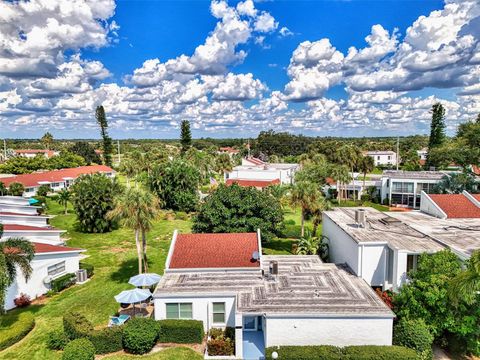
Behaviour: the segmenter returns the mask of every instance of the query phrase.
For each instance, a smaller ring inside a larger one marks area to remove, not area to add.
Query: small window
[[[192,307],[192,303],[167,303],[166,306],[166,318],[169,319],[192,319],[193,317]]]
[[[50,266],[47,269],[49,277],[50,276],[52,276],[65,272],[65,261],[64,261],[57,264]]]
[[[417,266],[417,255],[411,254],[409,255],[407,255],[407,273],[413,270],[416,270]]]
[[[213,323],[225,323],[225,303],[223,302],[214,302],[213,305]]]

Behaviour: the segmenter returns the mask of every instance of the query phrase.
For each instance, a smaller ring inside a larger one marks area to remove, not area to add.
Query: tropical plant
[[[97,106],[95,114],[96,120],[100,128],[102,140],[103,159],[105,164],[108,166],[112,166],[112,157],[113,147],[112,140],[108,134],[108,121],[107,123],[104,107],[101,105]]]
[[[332,205],[328,199],[324,198],[321,198],[317,203],[314,209],[311,211],[313,227],[312,230],[312,235],[315,236],[317,235],[317,230],[322,221],[322,215],[323,211],[327,211],[331,209]]]
[[[360,172],[362,172],[363,176],[363,188],[365,188],[366,174],[374,170],[375,164],[373,157],[369,156],[361,156],[358,161],[358,167]]]
[[[215,171],[218,173],[223,175],[224,172],[229,172],[232,170],[233,166],[232,161],[229,155],[227,154],[221,153],[223,154],[218,154],[218,155],[215,159],[215,165],[214,163]]]
[[[32,271],[31,262],[33,260],[35,252],[34,247],[32,243],[22,238],[8,238],[8,239],[0,241],[0,312],[4,313],[4,308],[6,296],[6,292],[8,288],[15,281],[19,269],[27,281],[30,277]],[[3,225],[0,223],[0,239],[3,234]]]
[[[78,219],[79,230],[88,233],[98,233],[109,232],[115,227],[116,223],[111,219],[107,218],[106,214],[114,208],[114,199],[120,192],[121,188],[116,179],[111,179],[102,174],[91,174],[79,177],[71,188],[72,193],[71,200]]]
[[[342,188],[343,184],[348,184],[351,178],[348,167],[345,165],[336,165],[338,166],[333,166],[330,171],[331,177],[336,181],[337,187],[337,198],[340,204],[342,198],[346,197],[346,190],[344,195]]]
[[[182,153],[184,153],[190,148],[192,143],[192,139],[190,127],[190,122],[187,120],[185,120],[181,122],[181,131],[180,140],[182,148]]]
[[[40,140],[43,145],[45,149],[51,149],[54,139],[51,133],[50,132],[46,132],[42,137]]]
[[[24,185],[20,183],[16,182],[11,182],[8,188],[8,191],[9,195],[16,196],[22,196],[25,190]]]
[[[305,235],[300,238],[297,245],[297,254],[302,255],[319,255],[322,260],[326,262],[328,259],[328,249],[329,249],[327,241],[328,239],[324,236],[318,237],[312,236],[312,234],[308,229],[305,231]]]
[[[435,103],[432,107],[432,116],[430,136],[429,140],[427,157],[426,164],[426,168],[428,169],[431,167],[436,167],[439,165],[431,159],[430,155],[430,151],[435,148],[440,146],[444,143],[446,138],[445,131],[446,126],[445,123],[445,109],[441,103]]]
[[[336,163],[347,165],[352,175],[354,171],[355,166],[357,166],[358,160],[361,155],[359,149],[353,145],[347,144],[341,146],[335,153]],[[355,191],[355,186],[353,189],[353,199],[356,200]]]
[[[450,299],[457,305],[463,299],[468,305],[472,305],[478,302],[480,307],[480,250],[475,250],[472,254],[468,262],[466,269],[453,278],[450,284],[449,291]]]
[[[57,197],[56,198],[57,202],[64,207],[64,214],[66,215],[68,212],[67,207],[68,209],[68,203],[70,200],[71,196],[71,192],[67,189],[62,189],[57,193]]]
[[[127,187],[123,193],[115,201],[115,207],[107,214],[107,218],[119,221],[125,226],[133,230],[135,234],[135,241],[137,249],[138,263],[138,269],[139,273],[148,272],[148,265],[146,252],[147,250],[147,232],[151,230],[153,220],[158,216],[159,202],[155,196],[148,192],[136,187]],[[139,240],[141,235],[142,241]]]
[[[42,184],[37,190],[36,195],[44,197],[48,195],[48,193],[52,191],[51,186],[47,184]]]
[[[321,193],[318,188],[318,185],[314,183],[305,181],[295,183],[291,190],[290,197],[291,205],[294,207],[300,207],[301,211],[301,236],[303,237],[305,233],[305,217],[307,213],[313,210],[317,207],[317,204],[323,197]]]
[[[85,141],[79,141],[69,148],[70,152],[79,156],[83,157],[83,158],[88,166],[89,165],[93,163],[100,164],[101,160],[100,156],[96,153],[94,147],[89,143]]]
[[[261,230],[262,238],[267,241],[271,239],[278,232],[283,219],[283,215],[279,201],[272,196],[265,192],[260,191],[252,187],[241,187],[236,184],[229,186],[221,184],[213,193],[206,198],[204,203],[200,207],[197,214],[193,219],[193,231],[199,233],[220,233],[243,232],[256,232],[258,228]]]
[[[474,176],[470,174],[466,173],[452,173],[443,177],[440,182],[435,185],[433,191],[434,193],[447,194],[461,194],[464,190],[473,193],[478,192],[478,185]]]
[[[0,196],[3,196],[7,194],[7,189],[4,183],[0,181]]]

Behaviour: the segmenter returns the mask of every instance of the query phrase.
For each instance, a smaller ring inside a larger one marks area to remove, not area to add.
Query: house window
[[[52,187],[58,187],[59,185],[59,184],[57,181],[56,183],[52,183],[51,186]]]
[[[391,160],[391,156],[388,156],[388,160]]]
[[[417,266],[417,255],[411,254],[412,255],[407,255],[407,274],[412,270],[416,270]]]
[[[377,160],[379,161],[380,160],[380,156],[377,156]]]
[[[214,302],[213,305],[213,323],[221,323],[221,324],[225,323],[225,303],[223,302]]]
[[[50,266],[47,269],[49,277],[50,276],[52,276],[65,272],[65,261],[64,261],[57,264]]]
[[[192,319],[193,317],[192,307],[192,303],[167,303],[166,306],[166,318],[169,319]]]

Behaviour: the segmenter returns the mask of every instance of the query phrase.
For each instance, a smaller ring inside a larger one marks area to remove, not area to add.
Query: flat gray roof
[[[464,218],[441,219],[416,211],[411,212],[394,213],[390,214],[397,219],[409,224],[413,228],[417,229],[440,242],[453,251],[459,253],[468,259],[474,251],[480,249],[480,219],[476,218]]]
[[[440,171],[416,171],[388,170],[383,171],[383,175],[391,178],[400,179],[417,179],[434,180],[438,180],[442,179],[446,175],[448,175],[448,173]]]
[[[325,211],[324,215],[330,219],[353,239],[358,243],[387,243],[390,248],[411,253],[434,252],[441,251],[444,247],[433,238],[424,233],[393,217],[388,214],[369,207],[351,207],[349,208],[337,208],[331,211]],[[355,223],[355,209],[364,209],[366,217],[366,227],[362,228]]]
[[[279,274],[274,278],[263,277],[260,271],[233,271],[165,273],[153,294],[157,299],[173,296],[186,296],[190,297],[201,296],[230,295],[236,296],[237,311],[243,313],[299,315],[360,317],[394,317],[393,313],[373,291],[364,280],[354,275],[344,265],[326,264],[322,263],[318,256],[285,255],[281,256],[270,256],[262,255],[264,273],[267,274],[270,261],[274,260],[278,262]]]

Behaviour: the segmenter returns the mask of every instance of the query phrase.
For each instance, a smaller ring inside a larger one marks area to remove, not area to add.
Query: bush
[[[296,224],[295,220],[291,219],[287,219],[289,220],[285,220],[284,223],[286,225],[292,225],[290,226],[296,225]]]
[[[281,360],[415,360],[419,358],[414,350],[398,346],[350,346],[343,348],[333,346],[323,345],[321,346],[292,346],[272,347],[266,348],[266,359],[272,359],[272,354],[275,350]]]
[[[372,197],[368,194],[362,194],[360,198],[361,202],[365,202],[373,200],[372,199]]]
[[[214,339],[210,339],[207,343],[207,351],[209,356],[224,356],[233,355],[234,353],[234,342],[229,338],[219,337]]]
[[[51,289],[55,291],[56,292],[58,292],[71,286],[76,283],[76,275],[72,273],[69,273],[52,280],[51,285]]]
[[[65,334],[64,331],[59,329],[60,330],[55,330],[50,332],[47,334],[47,338],[46,345],[48,349],[53,350],[63,350],[70,340]]]
[[[66,345],[62,356],[62,360],[95,360],[95,349],[92,343],[88,339],[84,338],[80,338],[70,342]]]
[[[89,334],[88,337],[95,349],[95,354],[105,354],[120,351],[123,349],[122,338],[122,327],[113,327],[111,328],[105,328],[100,330],[96,330]]]
[[[179,211],[175,213],[175,218],[178,220],[183,220],[185,221],[189,219],[189,217],[187,213],[182,211]]]
[[[73,312],[68,312],[63,318],[64,332],[67,337],[72,340],[80,338],[86,337],[93,332],[93,327],[92,323],[81,314]]]
[[[94,275],[94,266],[90,264],[86,263],[80,262],[80,269],[83,269],[87,271],[87,274],[88,278],[89,278]]]
[[[48,193],[52,191],[51,187],[48,185],[46,184],[42,184],[37,190],[36,195],[38,196],[45,197],[49,194]]]
[[[0,318],[0,351],[16,343],[26,336],[35,326],[35,322],[33,314],[29,312],[23,312],[18,314],[17,312],[9,314],[3,315]]]
[[[165,343],[202,343],[204,336],[203,322],[195,320],[173,320],[170,319],[166,320],[162,320],[158,321],[160,327],[159,336],[159,341]]]
[[[417,351],[423,360],[432,359],[433,355],[432,349],[433,337],[423,319],[415,319],[409,320],[402,318],[394,328],[393,343],[396,345],[404,346]]]
[[[211,328],[208,334],[211,339],[216,339],[224,336],[224,330],[220,328]]]
[[[123,348],[128,352],[134,354],[144,354],[150,351],[156,343],[159,332],[159,326],[158,322],[150,318],[135,318],[126,323],[123,330]]]
[[[21,293],[20,296],[14,299],[14,303],[16,306],[21,308],[29,306],[31,304],[31,300],[29,296],[23,293]]]

